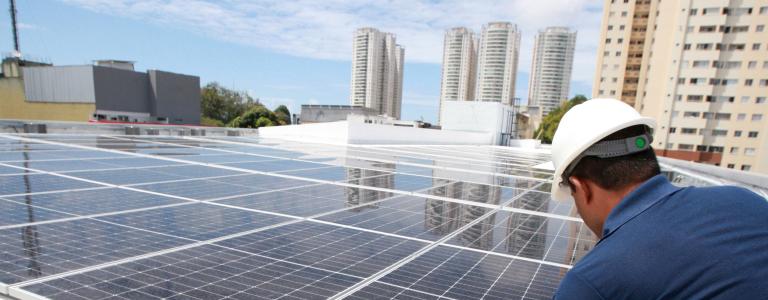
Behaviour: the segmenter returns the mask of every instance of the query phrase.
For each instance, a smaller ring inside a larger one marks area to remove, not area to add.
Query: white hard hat
[[[647,125],[652,131],[655,127],[655,121],[651,118],[641,116],[636,110],[624,102],[614,99],[592,99],[571,108],[562,118],[554,135],[551,148],[553,169],[555,169],[551,190],[552,198],[556,200],[566,200],[570,195],[569,187],[562,182],[562,176],[565,170],[576,160],[580,159],[589,148],[591,153],[603,153],[608,155],[600,157],[614,157],[640,151],[648,148],[652,138],[644,139],[638,136],[637,149],[625,151],[625,144],[623,140],[616,143],[601,142],[598,149],[592,146],[602,139],[622,129],[636,125]],[[631,141],[626,144],[635,148]]]

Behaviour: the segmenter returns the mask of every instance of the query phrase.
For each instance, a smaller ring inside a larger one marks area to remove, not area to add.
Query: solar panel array
[[[326,145],[243,137],[194,137],[0,134],[0,293],[21,299],[222,299],[394,298],[439,299],[550,298],[565,273],[595,245],[595,238],[576,215],[572,203],[550,200],[551,174],[531,167],[547,160],[548,154],[531,150],[489,146],[356,146]]]

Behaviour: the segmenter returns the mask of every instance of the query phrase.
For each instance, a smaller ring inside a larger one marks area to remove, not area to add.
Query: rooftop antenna
[[[21,54],[19,44],[18,33],[17,22],[17,18],[16,1],[14,0],[10,0],[10,10],[12,26],[12,30],[14,43],[14,51],[13,56],[19,58],[21,57]]]

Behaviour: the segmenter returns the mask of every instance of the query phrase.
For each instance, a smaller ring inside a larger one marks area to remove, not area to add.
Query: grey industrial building
[[[149,70],[145,72],[136,72],[131,61],[102,60],[90,65],[62,66],[35,66],[21,67],[25,99],[29,103],[41,102],[50,103],[78,103],[91,104],[95,106],[91,120],[100,121],[139,122],[179,124],[199,124],[201,113],[200,77],[155,70]]]

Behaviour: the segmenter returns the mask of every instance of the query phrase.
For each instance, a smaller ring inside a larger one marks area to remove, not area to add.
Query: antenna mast
[[[12,28],[14,44],[14,56],[20,57],[21,55],[19,44],[18,32],[17,23],[17,18],[16,1],[14,0],[10,0],[10,11],[12,24]]]

